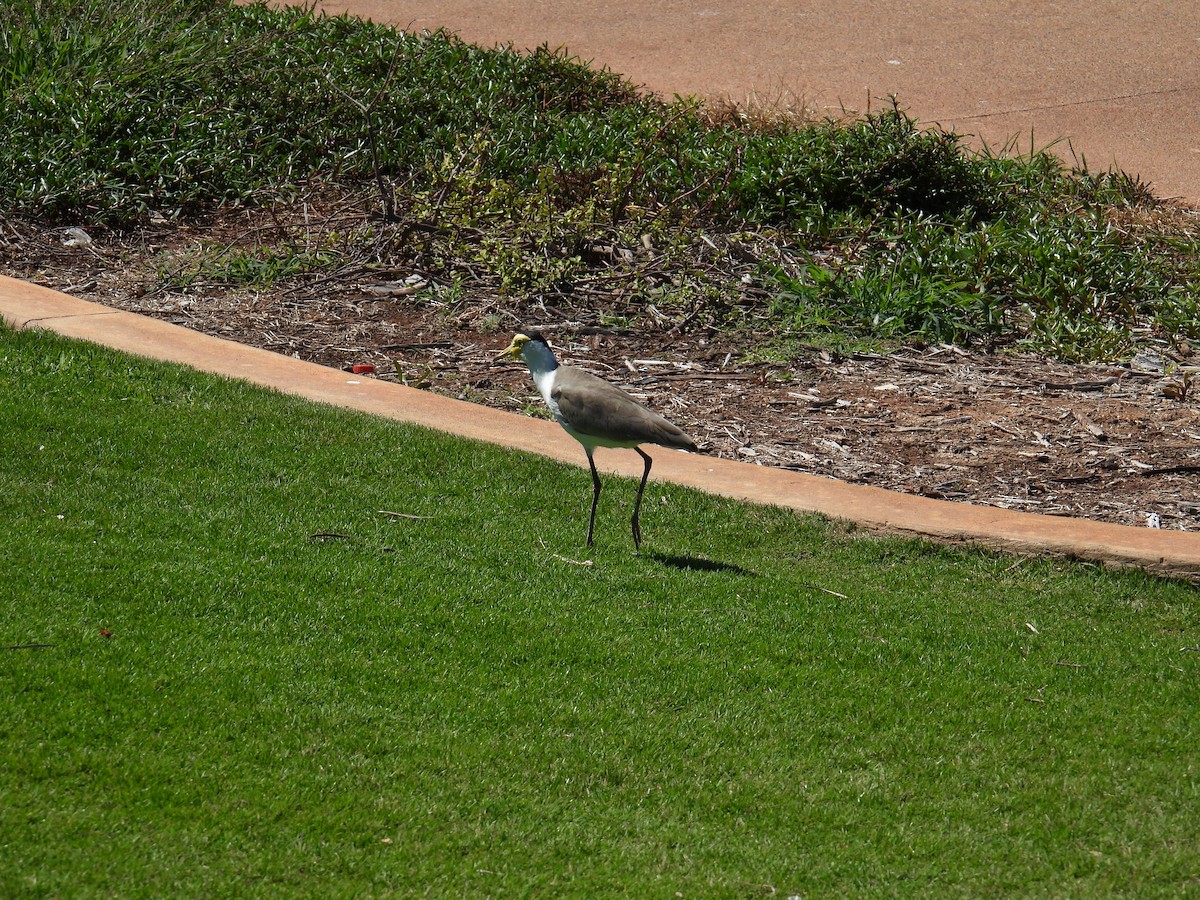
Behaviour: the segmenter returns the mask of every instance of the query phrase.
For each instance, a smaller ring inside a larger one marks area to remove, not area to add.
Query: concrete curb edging
[[[149,358],[184,364],[203,371],[236,378],[322,403],[346,407],[480,441],[527,451],[583,467],[586,460],[577,443],[554,423],[533,419],[310,363],[200,333],[162,321],[88,302],[33,284],[0,276],[0,316],[14,329],[41,328]],[[1116,566],[1143,568],[1159,575],[1200,581],[1200,534],[1141,528],[935,500],[794,472],[690,454],[656,453],[654,472],[658,479],[737,499],[850,521],[874,532],[905,534],[952,542],[963,542],[1029,555],[1059,555]],[[609,472],[635,477],[642,473],[637,455],[605,453],[598,458]]]

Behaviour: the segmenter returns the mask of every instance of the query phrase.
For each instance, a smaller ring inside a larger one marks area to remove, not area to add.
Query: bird
[[[587,456],[593,482],[593,495],[587,534],[587,546],[592,548],[596,512],[602,484],[594,462],[594,452],[597,447],[634,449],[644,460],[644,469],[633,509],[632,528],[635,551],[640,551],[641,535],[639,516],[642,498],[652,464],[652,458],[640,448],[642,444],[654,444],[678,450],[695,451],[697,444],[679,428],[660,415],[648,409],[623,390],[579,368],[559,364],[546,338],[539,331],[517,332],[507,348],[495,355],[497,359],[521,359],[527,364],[537,388],[556,419],[566,432],[581,444]]]

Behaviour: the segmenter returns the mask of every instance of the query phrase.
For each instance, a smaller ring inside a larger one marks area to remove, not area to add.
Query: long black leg
[[[635,447],[636,452],[641,455],[645,462],[644,472],[639,487],[635,503],[632,519],[632,528],[635,550],[640,550],[641,535],[639,517],[643,494],[651,468],[652,458],[644,452],[639,447]]]
[[[593,546],[593,539],[594,525],[598,502],[602,486],[592,455],[590,448],[587,453],[592,476],[594,489],[587,535],[587,547]]]

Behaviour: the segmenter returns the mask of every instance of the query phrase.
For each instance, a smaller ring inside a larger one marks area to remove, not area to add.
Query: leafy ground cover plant
[[[220,203],[262,208],[312,188],[378,191],[379,222],[356,235],[383,269],[414,261],[445,283],[485,283],[507,296],[560,296],[599,276],[620,284],[623,315],[638,320],[648,307],[673,320],[736,328],[747,315],[768,317],[786,345],[797,337],[821,342],[956,341],[1044,350],[1069,359],[1118,358],[1149,338],[1178,344],[1195,337],[1197,232],[1190,216],[1161,208],[1142,184],[1121,173],[1067,172],[1051,153],[973,152],[954,135],[921,126],[895,105],[857,121],[764,120],[687,99],[664,102],[561,53],[476,48],[444,33],[410,34],[346,18],[209,0],[82,2],[75,0],[17,0],[0,10],[0,170],[0,208],[35,221],[128,229],[155,217],[189,218]],[[730,270],[748,253],[760,262],[748,303],[728,301],[742,290]],[[635,257],[648,245],[659,255],[652,273]],[[729,257],[703,258],[708,245],[732,248]]]

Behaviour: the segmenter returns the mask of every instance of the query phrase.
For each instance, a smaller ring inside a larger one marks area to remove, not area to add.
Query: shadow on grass
[[[692,571],[723,572],[747,576],[756,574],[739,566],[690,555],[675,555],[656,552],[651,552],[645,555],[666,566],[682,570]]]

